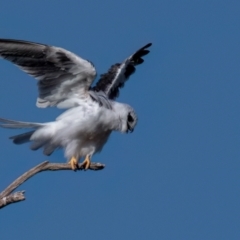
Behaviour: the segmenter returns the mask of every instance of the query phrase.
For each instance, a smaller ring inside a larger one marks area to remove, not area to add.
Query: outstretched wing
[[[0,39],[0,57],[10,61],[15,64],[21,69],[38,80],[39,96],[37,100],[37,107],[43,107],[54,106],[61,102],[74,96],[79,98],[84,97],[96,75],[96,71],[93,65],[89,61],[85,60],[74,54],[64,49],[57,47],[36,43],[18,40]]]
[[[114,99],[118,97],[119,93],[119,89],[123,87],[125,82],[127,81],[131,74],[135,73],[135,66],[143,63],[144,61],[142,57],[146,55],[150,52],[150,51],[146,49],[148,48],[153,44],[149,43],[143,47],[133,54],[120,64],[120,63],[115,64],[111,66],[107,73],[101,75],[101,76],[95,87],[91,89],[97,92],[103,91],[109,98],[110,99]]]

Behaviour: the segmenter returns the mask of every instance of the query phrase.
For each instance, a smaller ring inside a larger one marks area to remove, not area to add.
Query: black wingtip
[[[138,50],[134,55],[140,54],[141,52],[141,56],[147,55],[147,54],[151,51],[146,49],[148,48],[153,45],[151,44],[153,43],[149,43],[147,44]]]
[[[143,49],[148,48],[153,45],[151,44],[153,43],[149,43],[143,47]]]
[[[150,47],[151,45],[152,47],[152,43],[149,43],[147,44],[141,48],[140,47],[139,51],[144,50]],[[148,51],[150,50],[145,50]]]
[[[151,52],[149,51],[151,50],[147,50],[147,48],[149,48],[152,44],[153,43],[149,43],[147,44],[134,53],[131,57],[132,64],[135,66],[143,63],[144,61],[142,57],[143,57]]]

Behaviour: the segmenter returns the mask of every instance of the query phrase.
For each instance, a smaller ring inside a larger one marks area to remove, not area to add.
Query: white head
[[[130,106],[129,105],[116,102],[114,102],[113,105],[113,110],[117,113],[120,120],[120,125],[119,125],[117,130],[128,133],[129,132],[133,132],[135,125],[136,127],[137,121],[137,116],[133,108]]]
[[[135,127],[137,123],[137,116],[134,110],[130,107],[131,108],[129,112],[128,111],[127,122],[127,131],[125,132],[131,132],[129,133],[133,132]]]

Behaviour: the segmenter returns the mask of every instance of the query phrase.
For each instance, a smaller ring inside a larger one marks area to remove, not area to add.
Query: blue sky
[[[133,134],[114,133],[100,154],[94,156],[93,161],[105,163],[106,167],[102,172],[45,172],[38,174],[21,186],[18,190],[26,190],[26,201],[10,205],[0,211],[1,239],[89,239],[208,239],[240,239],[239,203],[240,169],[240,80],[240,50],[239,43],[240,1],[189,0],[109,1],[77,1],[73,0],[51,1],[9,0],[1,3],[0,37],[35,41],[63,47],[93,62],[99,74],[106,72],[110,65],[123,60],[144,44],[152,42],[151,52],[121,92],[119,101],[129,103],[138,112],[139,122]],[[36,81],[6,61],[0,61],[0,116],[18,120],[44,122],[54,120],[61,110],[53,109],[42,110],[35,107],[37,92]],[[16,146],[7,138],[19,132],[0,128],[1,138],[0,185],[1,191],[17,177],[32,167],[47,159],[52,162],[64,162],[63,152],[59,151],[47,158],[39,151],[30,151],[27,145]]]

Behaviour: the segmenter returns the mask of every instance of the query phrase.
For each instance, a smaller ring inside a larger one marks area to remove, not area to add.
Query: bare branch
[[[9,204],[20,201],[25,200],[24,191],[13,193],[12,192],[23,183],[30,178],[36,174],[43,171],[49,171],[68,170],[72,170],[70,164],[52,163],[47,162],[49,161],[45,161],[29,170],[18,178],[12,183],[1,193],[0,194],[0,208],[2,208]],[[98,163],[91,163],[89,169],[92,170],[102,170],[105,166],[104,164]],[[84,165],[81,163],[78,164],[78,169],[76,170],[84,170]]]
[[[14,203],[16,202],[25,200],[24,191],[20,191],[9,195],[10,196],[4,197],[1,199],[0,200],[0,208],[2,208],[9,204]]]
[[[37,173],[41,171],[42,171],[43,167],[49,163],[46,161],[36,166],[25,173],[18,178],[3,191],[0,195],[0,199],[5,197],[12,193],[15,189],[28,179]]]

